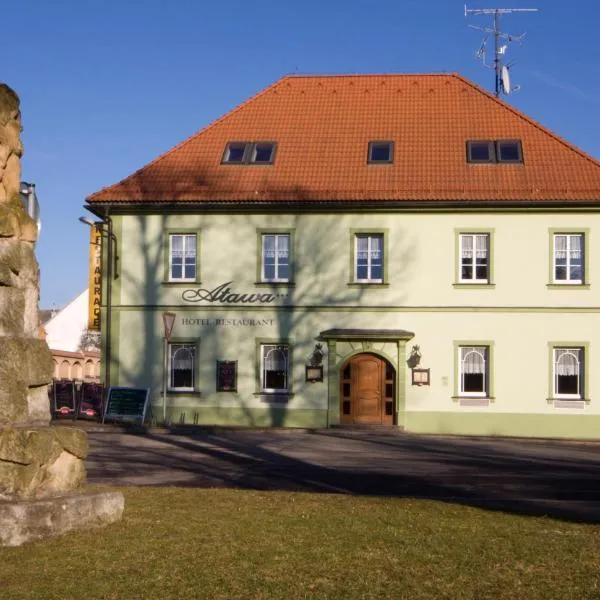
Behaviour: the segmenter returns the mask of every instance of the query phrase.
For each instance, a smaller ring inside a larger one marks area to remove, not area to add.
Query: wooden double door
[[[394,367],[387,361],[373,354],[365,353],[350,358],[343,366],[340,373],[340,424],[394,425],[394,412],[396,393],[396,375]]]

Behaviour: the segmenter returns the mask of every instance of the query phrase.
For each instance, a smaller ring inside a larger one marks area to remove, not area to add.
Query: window
[[[254,143],[251,157],[250,162],[258,164],[269,164],[273,162],[275,147],[275,143]]]
[[[486,233],[480,233],[468,234],[462,233],[459,235],[460,243],[460,266],[459,281],[462,283],[489,283],[490,279],[490,258],[489,254],[490,242],[490,236]]]
[[[261,392],[274,393],[289,392],[289,348],[287,345],[275,344],[261,344],[261,371],[260,384]]]
[[[496,142],[496,157],[498,162],[511,163],[517,163],[522,162],[522,157],[521,142],[517,140],[501,140]]]
[[[554,266],[553,270],[555,283],[578,284],[584,284],[584,235],[580,233],[576,234],[557,233],[553,235],[553,258]]]
[[[467,156],[468,162],[475,163],[490,163],[494,161],[493,141],[467,141]]]
[[[554,384],[553,395],[555,398],[578,399],[584,399],[583,381],[584,348],[578,347],[555,347],[553,351],[553,378]]]
[[[272,164],[274,160],[276,145],[274,142],[231,142],[227,143],[222,160],[222,164]]]
[[[373,141],[369,142],[368,151],[368,163],[393,163],[393,152],[394,146],[392,141]]]
[[[196,281],[196,234],[170,234],[169,239],[169,281]]]
[[[246,150],[247,142],[233,142],[227,144],[223,158],[222,162],[227,163],[240,164],[244,162]]]
[[[196,348],[195,344],[183,343],[169,343],[169,389],[177,391],[193,391],[195,388],[195,374]]]
[[[477,140],[475,141],[467,141],[467,161],[470,163],[523,163],[522,145],[520,140]]]
[[[262,234],[262,259],[261,280],[269,282],[286,282],[290,280],[290,234]]]
[[[85,364],[85,377],[88,378],[94,378],[95,374],[95,369],[93,361],[89,360],[87,360]]]
[[[376,283],[383,283],[383,234],[355,234],[355,255],[354,276],[355,282]]]
[[[459,395],[464,396],[489,396],[489,364],[488,360],[489,350],[488,346],[459,346]]]

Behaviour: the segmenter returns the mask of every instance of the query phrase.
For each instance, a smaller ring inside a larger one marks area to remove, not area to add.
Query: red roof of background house
[[[457,74],[433,74],[429,75],[378,75],[286,76],[190,138],[120,182],[88,196],[88,203],[125,202],[330,201],[475,201],[600,201],[600,163],[520,112]],[[466,140],[521,139],[524,164],[469,164],[466,159]],[[274,165],[221,165],[225,145],[232,141],[273,141],[278,143]],[[374,140],[394,140],[394,163],[389,165],[367,165],[367,142]]]

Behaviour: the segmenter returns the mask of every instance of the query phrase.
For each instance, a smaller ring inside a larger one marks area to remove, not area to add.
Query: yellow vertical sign
[[[100,317],[102,278],[102,263],[101,259],[102,253],[102,224],[97,224],[90,228],[89,265],[89,294],[88,317],[88,329],[94,331],[100,331]]]

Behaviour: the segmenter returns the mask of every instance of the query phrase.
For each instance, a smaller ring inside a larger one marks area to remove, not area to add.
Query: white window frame
[[[558,399],[580,400],[584,398],[585,391],[584,388],[585,381],[584,377],[585,351],[585,347],[575,347],[557,346],[553,348],[553,398]],[[571,394],[559,393],[558,389],[559,363],[564,356],[569,356],[575,361],[577,373],[577,393]]]
[[[260,344],[260,391],[263,393],[289,393],[290,389],[290,347],[288,344],[266,343]],[[282,388],[274,388],[266,387],[266,362],[269,355],[274,352],[280,352],[284,353],[285,376],[285,381],[286,387]]]
[[[261,282],[277,282],[284,283],[290,281],[291,259],[291,235],[288,233],[261,233]],[[266,273],[266,263],[265,259],[266,255],[266,240],[270,237],[275,239],[275,278],[267,278]],[[280,277],[279,274],[280,268],[279,243],[282,238],[287,238],[287,257],[288,277]]]
[[[196,373],[197,351],[198,351],[197,344],[192,342],[170,342],[168,345],[168,384],[167,389],[170,391],[176,391],[180,392],[185,391],[194,391],[196,384]],[[191,352],[191,365],[192,377],[191,386],[175,386],[173,380],[174,372],[173,362],[179,352]]]
[[[490,350],[488,346],[465,346],[458,346],[458,392],[461,397],[489,397],[490,373],[490,366],[489,364]],[[483,391],[466,391],[464,383],[464,375],[468,374],[466,369],[467,363],[466,358],[473,353],[478,354],[483,362]]]
[[[585,233],[565,233],[557,232],[553,234],[553,283],[561,285],[579,285],[584,283],[586,275],[585,272]],[[557,279],[557,239],[562,237],[566,238],[566,246],[565,250],[566,256],[566,264],[560,266],[566,268],[566,279]],[[574,253],[579,252],[580,256],[579,258],[581,267],[581,278],[577,279],[571,279],[571,267]],[[574,240],[576,237],[579,241],[579,249],[574,248]]]
[[[174,282],[195,282],[197,278],[197,237],[195,233],[169,233],[169,281]],[[173,261],[174,257],[173,240],[177,237],[182,238],[182,262],[181,266],[182,270],[182,277],[173,277]],[[185,277],[186,261],[189,257],[193,258],[194,276],[189,278]],[[193,255],[190,254],[188,248],[190,238],[193,238],[194,244]]]
[[[461,283],[482,284],[486,284],[490,282],[490,271],[491,267],[490,260],[490,233],[459,233],[459,242],[458,281]],[[485,251],[487,278],[477,278],[477,254],[482,251],[478,247],[478,239],[485,239]],[[469,265],[472,270],[472,278],[467,278],[463,277],[464,254],[467,250],[465,247],[465,242],[468,237],[471,241],[471,247],[470,251],[472,254]]]
[[[385,276],[384,233],[356,233],[354,236],[354,282],[359,283],[383,283]],[[367,278],[359,278],[358,273],[359,261],[358,248],[359,239],[367,239]],[[380,243],[379,252],[380,250],[381,278],[376,278],[372,276],[373,264],[373,258],[374,252],[372,248],[372,243],[375,238],[379,239]]]

